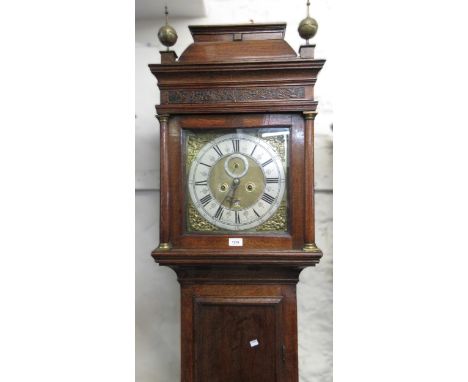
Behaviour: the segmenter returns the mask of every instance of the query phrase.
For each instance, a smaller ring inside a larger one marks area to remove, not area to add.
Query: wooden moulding
[[[297,267],[302,268],[316,265],[322,257],[322,252],[305,253],[301,250],[283,250],[279,251],[269,250],[270,251],[260,250],[254,251],[250,250],[242,251],[200,250],[172,249],[169,251],[161,251],[156,249],[152,253],[153,258],[161,265],[176,266],[205,265],[226,265],[230,264],[261,265],[288,267]]]
[[[252,62],[196,65],[190,64],[156,65],[150,65],[151,72],[158,78],[158,84],[161,94],[161,104],[156,106],[157,112],[161,114],[168,114],[246,112],[301,112],[305,110],[315,110],[317,104],[314,100],[314,86],[319,72],[324,64],[325,60],[315,60],[295,59],[291,61],[271,62]]]
[[[251,24],[203,25],[192,25],[188,27],[192,35],[195,42],[221,41],[232,40],[235,34],[250,35],[249,39],[283,39],[287,23],[250,23]]]
[[[301,47],[301,54],[300,58],[284,39],[286,23],[265,24],[215,25],[189,27],[195,41],[182,54],[177,62],[175,52],[162,52],[161,64],[148,65],[152,73],[157,79],[161,95],[161,104],[156,106],[158,114],[244,113],[262,112],[301,112],[305,110],[315,110],[314,87],[319,72],[326,60],[313,59],[313,46]]]
[[[210,265],[208,266],[172,266],[177,275],[180,284],[193,284],[197,283],[210,284],[239,284],[243,285],[248,284],[297,284],[302,267],[284,267],[262,266],[228,265],[230,266],[217,266]]]

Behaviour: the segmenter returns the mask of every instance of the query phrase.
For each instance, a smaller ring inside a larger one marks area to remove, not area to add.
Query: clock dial
[[[189,173],[188,186],[192,202],[199,214],[210,223],[219,228],[229,230],[244,230],[254,228],[266,222],[277,210],[280,205],[284,195],[286,186],[285,172],[281,159],[266,141],[248,134],[237,133],[223,135],[209,142],[202,147],[192,162]]]

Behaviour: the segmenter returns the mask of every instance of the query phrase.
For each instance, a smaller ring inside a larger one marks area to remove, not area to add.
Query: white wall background
[[[149,18],[144,17],[145,12],[137,7],[139,17],[136,21],[136,71],[135,75],[136,89],[136,197],[136,382],[177,382],[180,378],[180,322],[179,285],[173,270],[156,265],[149,254],[158,242],[159,190],[159,127],[156,119],[154,105],[159,103],[159,94],[155,78],[150,74],[147,64],[160,62],[159,50],[164,48],[157,39],[157,31],[164,21],[154,17],[154,12],[148,12]],[[314,0],[311,7],[311,15],[318,20],[319,30],[313,42],[317,44],[316,57],[328,59],[316,85],[316,98],[319,102],[319,113],[316,119],[316,241],[325,254],[321,262],[316,268],[308,268],[302,272],[298,286],[299,370],[301,382],[332,382],[332,144],[332,136],[330,127],[332,123],[331,76],[333,65],[330,53],[332,20],[330,16],[331,4],[329,0]],[[176,28],[179,39],[174,49],[179,56],[192,41],[187,25],[195,24],[209,24],[283,21],[287,22],[286,39],[295,50],[303,43],[296,31],[298,23],[305,15],[305,0],[282,1],[278,0],[204,0],[206,17],[189,18],[170,17],[170,24]],[[167,2],[171,13],[171,1]]]

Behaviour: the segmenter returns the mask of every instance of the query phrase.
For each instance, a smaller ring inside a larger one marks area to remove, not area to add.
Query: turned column
[[[170,249],[171,245],[170,240],[170,212],[169,175],[168,138],[168,125],[169,115],[157,115],[160,125],[160,230],[160,243],[158,247],[160,249]]]
[[[314,181],[314,120],[317,114],[315,111],[305,111],[304,113],[305,127],[304,143],[305,181],[305,214],[304,237],[304,246],[303,250],[309,252],[314,252],[319,251],[315,243],[315,216]]]

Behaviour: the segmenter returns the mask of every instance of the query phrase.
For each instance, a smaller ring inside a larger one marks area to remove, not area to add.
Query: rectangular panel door
[[[195,322],[194,334],[195,344],[195,381],[200,382],[270,382],[280,381],[281,369],[281,297],[258,297],[252,298],[244,297],[238,298],[207,297],[203,298],[195,298],[194,304]]]

